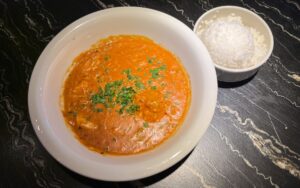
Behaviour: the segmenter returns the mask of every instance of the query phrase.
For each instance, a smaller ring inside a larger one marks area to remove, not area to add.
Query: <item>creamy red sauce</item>
[[[107,154],[124,155],[133,154],[149,150],[157,146],[172,135],[183,122],[190,105],[191,93],[190,81],[187,73],[177,57],[170,52],[147,37],[136,35],[117,35],[103,39],[96,43],[92,47],[75,58],[66,78],[62,92],[62,110],[65,120],[82,144],[95,151]]]

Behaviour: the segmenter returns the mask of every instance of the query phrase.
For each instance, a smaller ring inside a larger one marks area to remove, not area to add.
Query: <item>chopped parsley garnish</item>
[[[136,92],[132,87],[124,87],[126,86],[121,87],[121,86],[123,82],[121,81],[113,81],[115,82],[110,82],[105,85],[104,90],[100,87],[98,93],[94,94],[91,96],[91,100],[93,105],[94,111],[98,112],[102,112],[104,110],[100,108],[95,108],[96,103],[97,104],[102,104],[107,108],[113,108],[116,104],[120,105],[120,109],[116,111],[118,111],[121,115],[125,109],[128,114],[133,114],[140,109],[140,106],[133,103]]]
[[[166,65],[161,65],[163,66],[159,67],[160,70],[166,70]]]
[[[103,112],[103,109],[99,108],[98,109],[97,107],[96,112]]]
[[[119,92],[120,89],[119,89],[122,84],[122,80],[119,80],[111,82],[107,83],[104,87],[104,91],[102,87],[99,88],[98,92],[92,95],[91,97],[91,101],[93,105],[99,104],[103,104],[106,108],[109,108],[114,107],[116,98],[116,96]]]
[[[134,98],[137,92],[141,90],[145,89],[145,85],[144,85],[139,77],[132,74],[132,70],[130,69],[125,69],[123,72],[126,76],[130,84],[130,86],[125,86],[128,82],[121,80],[106,83],[104,87],[99,87],[99,88],[98,92],[91,95],[91,100],[93,111],[98,112],[102,112],[104,108],[96,108],[97,103],[98,104],[102,104],[108,111],[112,108],[117,107],[116,112],[120,112],[118,113],[122,114],[125,112],[129,114],[133,114],[138,111],[140,110],[140,106],[134,103]],[[152,89],[156,89],[156,86],[153,86]]]
[[[159,74],[160,71],[165,70],[166,70],[166,65],[163,65],[157,68],[152,69],[150,70],[151,76],[153,79],[157,79],[160,75]]]
[[[100,94],[101,93],[97,93],[93,95],[92,95],[91,99],[93,104],[98,104],[99,103],[104,104],[106,100],[105,101],[105,96]]]
[[[163,87],[166,86],[166,83],[162,82],[160,85]]]
[[[116,102],[122,106],[122,107],[127,105],[133,102],[134,97],[135,93],[136,93],[132,87],[122,87],[120,91],[117,95]]]
[[[119,80],[112,82],[108,83],[105,85],[104,96],[107,97],[107,98],[110,103],[113,102],[113,98],[115,97],[117,89],[121,86],[122,82],[121,80]]]
[[[147,61],[150,65],[151,64],[154,62],[155,58],[156,57],[147,57]]]
[[[135,86],[139,89],[145,89],[145,87],[143,83],[139,80],[136,80],[135,82]]]
[[[129,106],[126,110],[127,113],[132,114],[133,114],[140,109],[140,106],[138,105],[132,104],[134,105]]]
[[[156,90],[157,88],[157,86],[151,86],[152,91],[153,90]]]
[[[149,126],[148,122],[144,122],[143,125],[144,128],[148,128]]]
[[[131,69],[126,69],[123,71],[127,76],[128,80],[131,80],[135,78],[131,73]]]
[[[157,67],[156,69],[152,69],[150,70],[151,76],[153,79],[157,79],[159,76],[159,70]]]

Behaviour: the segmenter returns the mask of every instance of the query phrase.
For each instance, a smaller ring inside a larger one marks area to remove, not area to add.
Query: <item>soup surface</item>
[[[127,155],[142,152],[153,148],[158,145],[171,136],[182,123],[190,105],[191,91],[189,78],[184,68],[176,56],[150,39],[146,37],[138,35],[115,35],[101,40],[95,44],[88,50],[76,57],[69,71],[63,87],[61,99],[62,105],[62,110],[65,120],[80,141],[82,143],[90,149],[103,154]]]

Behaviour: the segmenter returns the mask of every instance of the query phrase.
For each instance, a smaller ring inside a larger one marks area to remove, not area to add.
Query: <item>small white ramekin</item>
[[[254,75],[263,64],[267,61],[271,54],[273,49],[274,42],[272,33],[269,27],[263,19],[259,16],[253,12],[247,9],[241,7],[233,6],[219,6],[221,7],[214,8],[201,15],[197,21],[193,29],[200,39],[202,38],[197,34],[199,30],[205,25],[205,22],[217,19],[221,17],[225,17],[232,14],[232,13],[236,16],[241,17],[242,21],[245,26],[253,28],[257,31],[264,36],[267,48],[267,52],[264,58],[259,62],[258,62],[253,66],[246,68],[237,69],[225,67],[214,63],[216,69],[217,75],[219,81],[228,82],[235,82],[244,80]]]

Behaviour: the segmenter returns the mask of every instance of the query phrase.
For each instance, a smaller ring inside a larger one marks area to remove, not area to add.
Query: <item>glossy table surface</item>
[[[139,0],[75,0],[56,1],[44,0],[0,0],[0,170],[0,187],[156,187],[277,187],[300,187],[300,2],[295,0],[227,0],[221,1],[213,0],[183,1],[159,0],[155,1]],[[274,50],[269,60],[254,77],[245,81],[231,84],[219,82],[218,100],[215,114],[210,126],[195,149],[183,160],[169,169],[156,175],[140,180],[128,182],[106,182],[89,179],[70,171],[53,159],[42,146],[35,134],[29,117],[27,99],[28,87],[31,74],[37,59],[42,51],[48,43],[59,31],[72,22],[81,17],[92,12],[107,8],[121,6],[135,6],[146,7],[162,11],[175,17],[183,22],[192,29],[197,18],[208,10],[221,5],[234,5],[244,7],[260,15],[270,26],[274,36]]]

